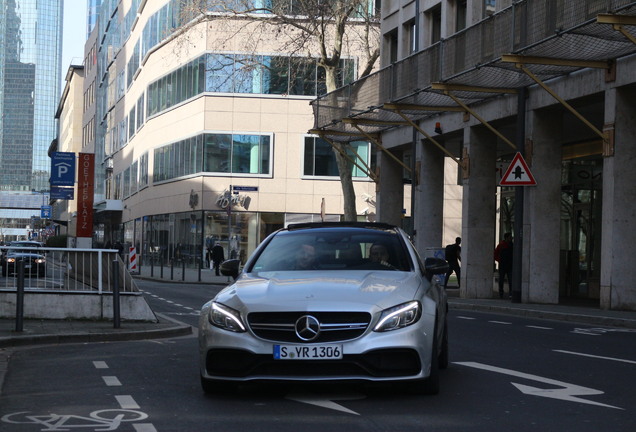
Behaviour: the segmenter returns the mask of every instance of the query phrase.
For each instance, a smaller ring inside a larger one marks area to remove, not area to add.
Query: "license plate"
[[[29,269],[33,266],[29,264],[28,264],[24,266],[25,269]]]
[[[310,346],[296,345],[274,345],[274,359],[283,360],[313,360],[336,359],[343,359],[343,352],[342,345],[314,345]]]

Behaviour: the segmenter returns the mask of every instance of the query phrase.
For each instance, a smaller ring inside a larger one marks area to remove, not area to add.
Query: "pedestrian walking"
[[[215,244],[212,248],[212,261],[216,276],[220,276],[220,267],[221,263],[225,260],[223,247],[219,243],[215,243]]]
[[[504,237],[496,247],[494,253],[494,258],[498,265],[498,270],[499,278],[498,282],[499,288],[499,295],[502,299],[504,295],[504,280],[507,276],[509,297],[512,297],[512,276],[513,254],[513,248],[512,233],[505,233]]]
[[[444,288],[447,288],[448,281],[450,277],[454,272],[457,278],[458,283],[458,287],[460,287],[460,277],[461,271],[459,262],[461,261],[461,237],[456,237],[455,243],[447,245],[445,249],[445,258],[449,265],[449,268],[445,278],[444,284]]]

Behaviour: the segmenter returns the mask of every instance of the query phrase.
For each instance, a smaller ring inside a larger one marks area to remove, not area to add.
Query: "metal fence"
[[[1,269],[0,290],[16,291],[18,284],[18,269],[20,262],[24,262],[24,289],[52,292],[105,293],[112,293],[116,283],[120,292],[138,292],[138,288],[116,250],[63,248],[35,247],[12,247],[2,246],[0,250],[0,265]]]

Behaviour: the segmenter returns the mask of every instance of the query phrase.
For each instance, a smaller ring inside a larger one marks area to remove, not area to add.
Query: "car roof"
[[[398,227],[390,224],[378,222],[312,222],[310,223],[302,223],[290,224],[285,228],[289,231],[308,229],[331,228],[362,228],[380,230],[398,231]]]
[[[34,241],[11,241],[13,242],[9,242],[8,246],[18,246],[22,245],[23,246],[28,246],[41,247],[44,245],[40,242]]]

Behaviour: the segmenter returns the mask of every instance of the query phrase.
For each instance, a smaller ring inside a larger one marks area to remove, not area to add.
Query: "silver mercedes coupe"
[[[237,260],[221,269],[236,280],[202,307],[199,322],[199,340],[201,384],[206,393],[225,392],[241,383],[256,381],[313,381],[403,382],[416,393],[435,394],[439,391],[439,370],[448,366],[447,296],[436,275],[447,273],[447,261],[435,258],[421,259],[406,233],[395,226],[379,223],[310,223],[290,225],[268,236],[257,248],[240,271]]]

